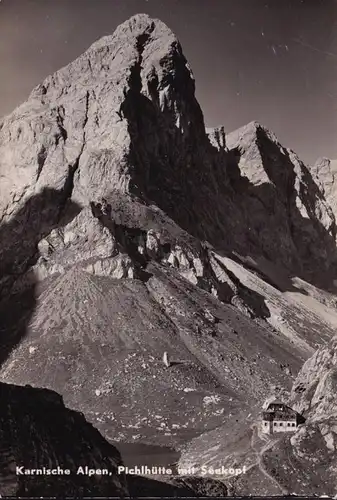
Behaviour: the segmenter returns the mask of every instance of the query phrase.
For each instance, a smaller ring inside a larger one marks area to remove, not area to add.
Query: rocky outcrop
[[[337,177],[336,179],[337,169],[337,161],[326,158],[322,158],[317,160],[317,161],[310,169],[315,181],[319,187],[327,202],[330,206],[332,210],[335,217],[337,216],[336,187],[336,185]]]
[[[337,401],[336,397],[337,369],[337,338],[333,337],[327,344],[320,347],[310,359],[306,361],[294,382],[291,397],[292,404],[302,412],[311,420],[323,420],[332,417],[337,418]]]
[[[328,274],[332,272],[336,264],[336,228],[334,214],[328,202],[313,179],[308,169],[300,160],[294,152],[281,146],[273,134],[256,122],[253,122],[228,135],[226,139],[231,164],[229,168],[234,171],[239,168],[240,177],[234,180],[235,189],[239,196],[236,203],[244,210],[244,226],[247,230],[246,243],[256,255],[262,255],[274,263],[278,263],[296,275],[324,286],[328,281]]]
[[[61,496],[78,495],[115,495],[122,498],[129,495],[125,476],[118,472],[118,466],[122,464],[118,451],[106,442],[96,429],[86,421],[82,415],[65,407],[61,396],[53,391],[11,385],[0,383],[1,402],[0,413],[0,486],[1,494],[7,496],[52,496],[57,491]],[[107,469],[109,475],[87,475],[78,468],[86,466],[92,469]],[[24,470],[43,469],[54,469],[54,472],[24,474]],[[55,472],[58,468],[68,472]]]

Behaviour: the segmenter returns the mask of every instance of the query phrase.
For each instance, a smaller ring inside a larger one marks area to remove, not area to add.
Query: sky
[[[196,95],[203,110],[206,127],[223,125],[228,133],[254,119],[273,131],[284,146],[292,148],[306,163],[313,163],[319,157],[337,158],[337,0],[0,0],[0,117],[6,115],[27,98],[31,90],[47,76],[77,57],[99,38],[112,33],[118,25],[134,14],[144,12],[163,21],[174,31],[181,43],[196,80]]]

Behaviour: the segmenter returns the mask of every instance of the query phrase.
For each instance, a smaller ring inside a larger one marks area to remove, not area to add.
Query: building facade
[[[262,425],[261,429],[263,433],[268,434],[281,433],[294,432],[300,424],[304,423],[305,419],[299,414],[294,410],[286,405],[280,402],[273,402],[268,405],[267,409],[263,412],[262,419]]]

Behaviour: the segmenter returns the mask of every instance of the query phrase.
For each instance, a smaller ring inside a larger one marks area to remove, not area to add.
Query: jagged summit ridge
[[[140,203],[156,206],[183,229],[199,239],[207,240],[215,247],[256,255],[263,253],[267,258],[286,266],[291,271],[310,267],[313,254],[318,264],[328,268],[336,259],[335,250],[334,219],[308,170],[292,151],[283,148],[272,134],[255,121],[227,136],[222,127],[206,133],[202,112],[195,96],[195,82],[178,40],[165,24],[140,13],[124,23],[113,34],[96,42],[76,60],[49,77],[33,91],[28,101],[4,119],[0,133],[0,219],[8,223],[30,197],[36,196],[47,188],[59,193],[60,200],[53,209],[39,215],[42,227],[55,225],[67,212],[67,203],[70,199],[80,209],[108,198],[112,192],[128,197],[136,196]],[[41,230],[33,239],[30,258],[36,251],[36,245],[49,231]],[[26,211],[26,229],[28,234],[33,223],[31,213]],[[10,237],[5,246],[8,251],[12,243]]]
[[[105,36],[96,41],[89,47],[88,52],[94,52],[103,47],[108,47],[114,43],[114,42],[124,40],[128,45],[132,39],[133,40],[143,36],[151,36],[152,40],[159,39],[167,39],[170,43],[174,42],[178,43],[178,40],[173,32],[165,23],[158,19],[152,18],[147,14],[141,13],[133,16],[118,26],[114,33],[111,35]]]

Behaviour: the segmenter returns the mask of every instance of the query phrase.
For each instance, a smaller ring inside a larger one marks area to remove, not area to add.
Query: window
[[[275,421],[273,425],[276,426],[277,424]]]
[[[279,425],[282,426],[283,424],[281,421]]]
[[[292,427],[295,427],[297,425],[294,423],[292,423]]]
[[[289,427],[291,425],[288,421],[287,426]]]
[[[269,424],[266,422],[263,424],[266,426]]]

